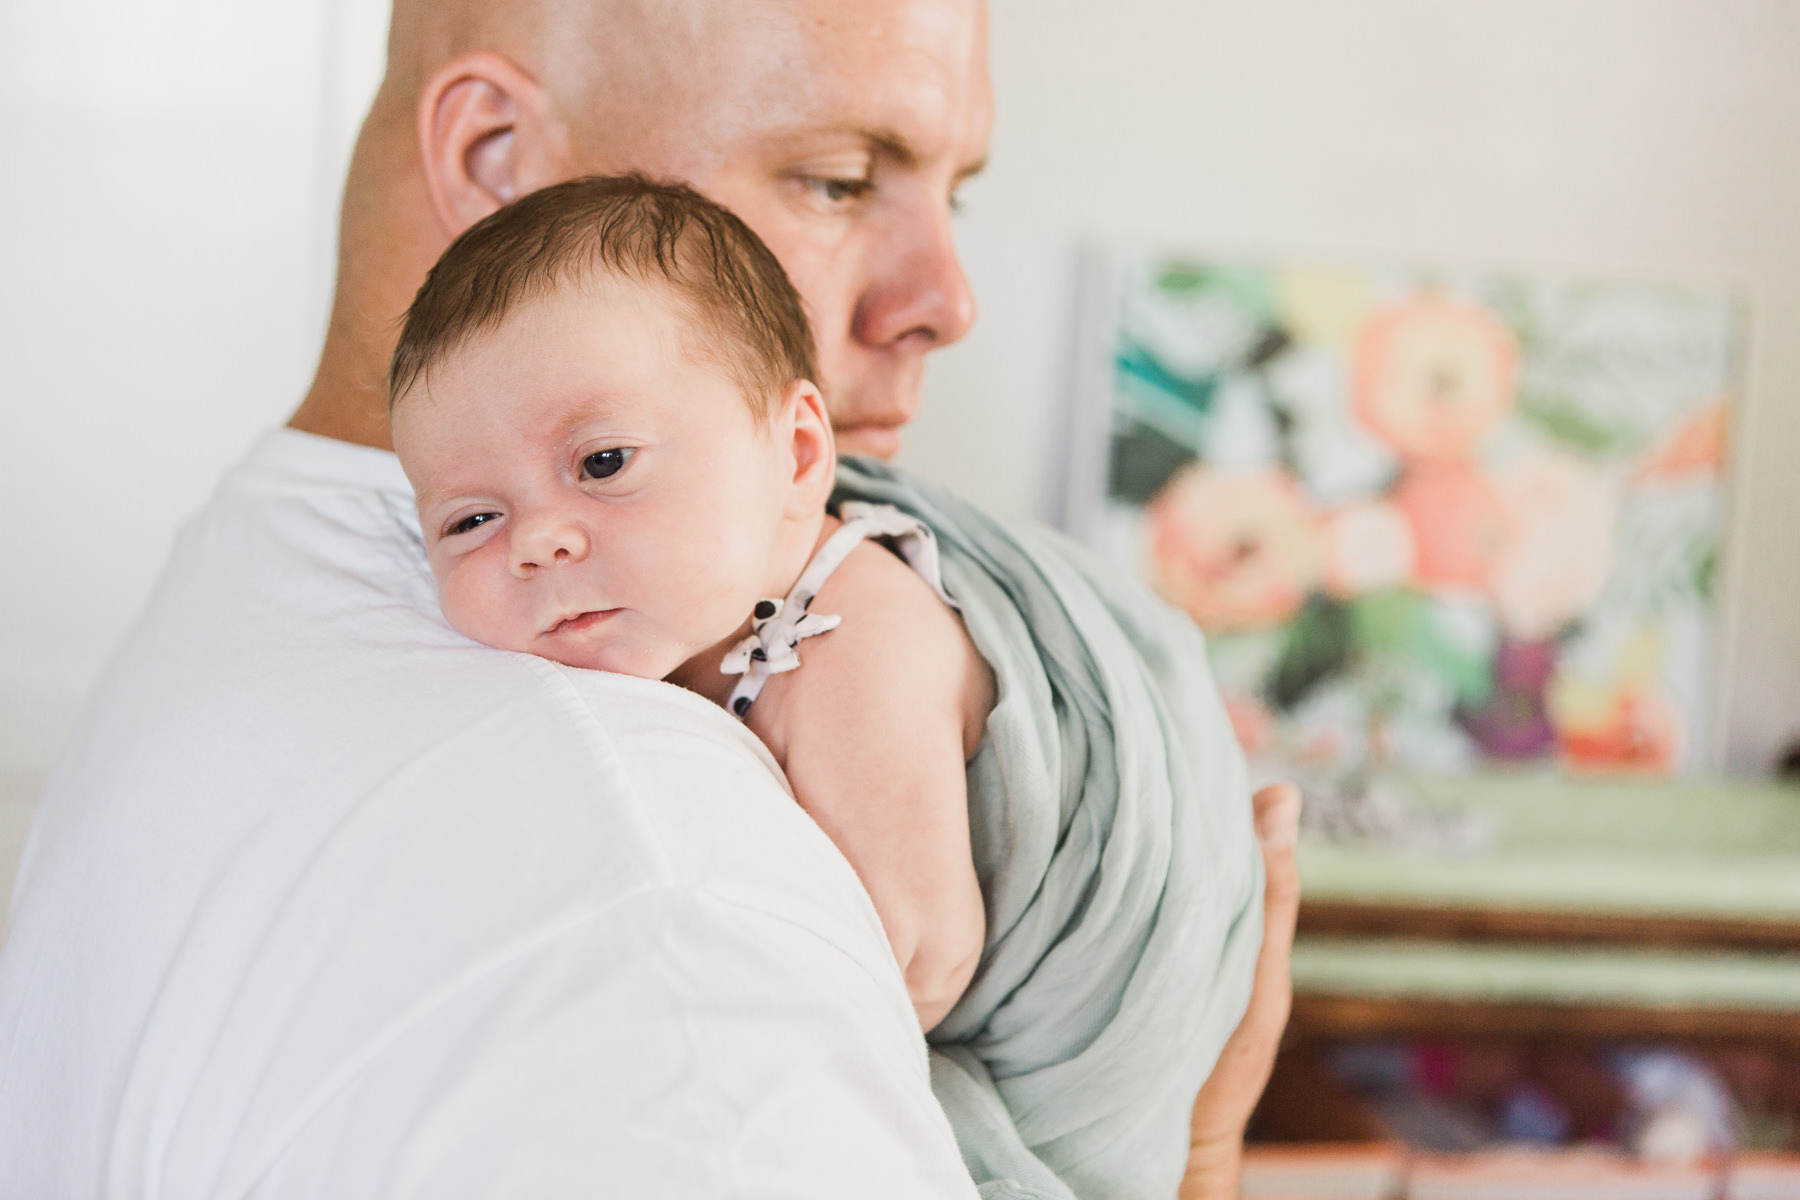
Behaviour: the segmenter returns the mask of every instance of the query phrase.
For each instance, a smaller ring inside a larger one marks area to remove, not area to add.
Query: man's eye
[[[862,197],[870,191],[872,184],[868,179],[860,178],[812,177],[810,182],[816,191],[828,201],[835,204]]]
[[[480,526],[499,518],[500,514],[493,512],[482,512],[469,515],[449,525],[444,532],[444,536],[448,537],[471,532]]]
[[[597,480],[609,478],[621,471],[634,453],[634,448],[622,447],[598,451],[587,456],[582,461],[581,469],[583,478]]]

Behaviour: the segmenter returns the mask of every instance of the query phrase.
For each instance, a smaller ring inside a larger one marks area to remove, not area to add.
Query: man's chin
[[[891,460],[900,450],[903,440],[903,433],[900,427],[864,425],[836,431],[835,436],[837,451],[840,456],[859,455]]]

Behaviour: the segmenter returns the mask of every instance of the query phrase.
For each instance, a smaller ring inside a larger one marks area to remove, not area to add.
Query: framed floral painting
[[[1090,329],[1077,410],[1071,524],[1105,553],[1129,564],[1207,631],[1214,668],[1241,740],[1252,755],[1303,766],[1458,771],[1489,764],[1539,764],[1576,770],[1666,775],[1706,765],[1730,410],[1738,376],[1741,310],[1731,293],[1658,286],[1225,262],[1173,253],[1123,252],[1094,256],[1084,288]]]

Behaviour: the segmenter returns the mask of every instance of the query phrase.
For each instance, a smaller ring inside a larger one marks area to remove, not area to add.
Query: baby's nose
[[[512,544],[513,573],[520,578],[531,578],[540,569],[551,566],[572,564],[584,560],[589,550],[590,543],[585,529],[577,522],[555,517],[544,517],[523,522],[516,526]]]

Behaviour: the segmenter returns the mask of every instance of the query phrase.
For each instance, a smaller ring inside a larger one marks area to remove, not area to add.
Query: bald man
[[[0,970],[0,1196],[973,1196],[952,1135],[929,1092],[923,1042],[874,910],[842,857],[797,808],[760,744],[720,710],[665,684],[570,670],[466,643],[443,624],[386,424],[384,375],[399,317],[439,252],[465,227],[524,192],[579,173],[633,169],[685,179],[742,214],[784,261],[815,321],[830,408],[844,451],[890,455],[916,406],[923,356],[967,331],[974,306],[951,241],[951,199],[983,160],[990,120],[983,14],[975,0],[437,0],[399,0],[386,76],[360,137],[345,194],[337,296],[316,380],[288,428],[268,434],[184,531],[142,622],[102,683],[49,786],[25,857]],[[1269,936],[1250,1013],[1196,1106],[1188,1195],[1229,1194],[1242,1132],[1285,1016],[1295,797],[1261,797],[1258,824],[1270,865]]]

